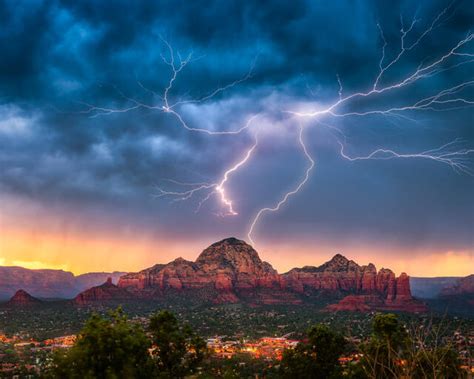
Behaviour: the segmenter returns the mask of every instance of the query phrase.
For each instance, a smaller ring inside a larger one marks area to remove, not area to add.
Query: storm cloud
[[[75,218],[85,228],[111,230],[124,227],[185,240],[205,235],[210,241],[230,234],[245,238],[250,221],[260,207],[271,206],[304,175],[306,163],[297,144],[296,133],[284,111],[309,104],[325,104],[338,98],[338,76],[346,93],[369,89],[376,77],[383,44],[377,24],[383,28],[388,59],[399,53],[401,18],[407,26],[415,16],[421,20],[412,28],[415,36],[423,32],[442,9],[449,7],[447,16],[413,53],[408,54],[383,80],[389,84],[424,62],[450,49],[473,28],[474,10],[470,2],[412,1],[234,1],[18,1],[0,0],[0,202],[9,222],[25,216],[17,206],[38,206],[43,214],[54,214],[57,220]],[[278,213],[267,214],[258,228],[257,239],[289,243],[296,240],[337,245],[340,241],[403,247],[408,252],[421,247],[472,252],[474,221],[474,178],[455,172],[447,165],[419,160],[349,162],[340,158],[338,145],[331,130],[315,127],[306,130],[306,143],[317,164],[307,185]],[[253,68],[250,78],[206,101],[181,107],[180,112],[190,126],[215,130],[236,130],[255,114],[263,115],[256,123],[274,126],[275,134],[263,139],[251,163],[234,176],[228,189],[240,214],[227,219],[215,215],[218,206],[213,198],[196,214],[197,199],[179,203],[156,197],[158,187],[173,188],[167,178],[187,182],[214,182],[252,143],[251,135],[210,136],[185,130],[173,115],[142,107],[128,112],[108,114],[89,112],[90,106],[119,109],[133,105],[129,98],[148,104],[158,104],[172,72],[161,57],[169,53],[164,40],[183,56],[193,51],[194,60],[181,72],[170,93],[172,100],[200,98],[243,77]],[[330,120],[347,136],[347,148],[356,154],[365,154],[378,147],[394,148],[407,153],[435,148],[457,138],[471,148],[474,144],[472,107],[443,112],[412,112],[408,118],[376,116]],[[471,63],[424,80],[420,85],[380,99],[380,104],[399,104],[433,90],[473,79]]]

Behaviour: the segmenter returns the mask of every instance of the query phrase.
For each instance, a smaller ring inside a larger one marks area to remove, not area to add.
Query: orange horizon
[[[159,263],[166,263],[180,256],[189,260],[195,260],[201,251],[221,237],[213,241],[202,239],[191,242],[153,237],[145,234],[137,236],[82,236],[77,233],[62,234],[33,230],[3,229],[0,248],[0,266],[19,266],[31,269],[62,269],[78,275],[89,272],[109,272],[114,271],[135,272]],[[414,277],[465,276],[472,274],[469,269],[474,266],[474,259],[470,251],[413,251],[408,258],[399,249],[375,247],[369,249],[365,246],[356,244],[335,249],[328,242],[309,247],[305,244],[299,246],[295,243],[284,244],[280,243],[273,244],[263,243],[255,247],[261,258],[271,264],[280,274],[294,267],[301,267],[307,265],[318,266],[327,261],[338,252],[361,265],[372,263],[379,269],[383,267],[390,268],[398,275],[403,271]]]

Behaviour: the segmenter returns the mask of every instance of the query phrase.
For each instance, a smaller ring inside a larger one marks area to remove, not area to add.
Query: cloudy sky
[[[105,270],[136,270],[181,256],[192,260],[210,243],[231,235],[249,241],[248,231],[260,209],[273,208],[290,193],[278,212],[262,212],[250,236],[261,256],[281,271],[300,265],[318,265],[339,252],[362,263],[370,262],[414,275],[468,275],[474,266],[474,156],[473,89],[474,42],[469,37],[474,25],[474,10],[469,1],[395,1],[171,1],[0,1],[0,265],[63,268],[77,273]],[[387,90],[344,100],[348,95],[383,89]],[[224,181],[225,171],[242,162]],[[207,183],[190,195],[194,183]],[[371,159],[349,160],[374,154]],[[343,102],[326,113],[341,98]]]

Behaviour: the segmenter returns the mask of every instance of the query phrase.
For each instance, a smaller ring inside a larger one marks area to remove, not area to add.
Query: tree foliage
[[[189,325],[180,325],[174,314],[168,311],[161,311],[150,318],[150,330],[153,337],[153,341],[154,349],[152,353],[161,377],[182,378],[186,375],[193,373],[203,359],[206,351],[206,342],[192,330]]]
[[[174,315],[166,310],[152,316],[150,320],[150,337],[146,335],[142,327],[129,321],[120,308],[104,317],[97,314],[92,315],[79,334],[74,346],[68,351],[60,351],[55,354],[52,366],[47,375],[54,378],[86,379],[145,378],[182,378],[187,375],[193,373],[204,357],[206,346],[205,341],[194,333],[188,325],[181,325]]]
[[[104,316],[94,314],[85,324],[72,348],[56,352],[52,364],[45,376],[55,378],[85,379],[146,378],[182,378],[200,373],[202,377],[213,377],[215,373],[220,377],[248,377],[258,372],[268,377],[274,374],[282,378],[325,379],[346,377],[354,379],[381,378],[408,378],[412,379],[439,378],[453,379],[465,377],[458,354],[452,347],[442,342],[443,332],[432,325],[417,324],[415,328],[407,328],[395,314],[377,314],[373,320],[371,336],[361,345],[350,347],[344,337],[327,326],[319,324],[309,329],[305,341],[298,344],[295,349],[285,351],[279,367],[270,368],[267,362],[242,356],[225,362],[207,359],[207,370],[197,370],[206,355],[206,343],[187,325],[181,323],[170,311],[162,311],[151,316],[147,333],[137,324],[129,321],[120,308]],[[361,353],[361,361],[341,367],[339,359],[349,346],[352,351]],[[219,366],[214,367],[212,361]]]
[[[338,361],[344,350],[346,343],[344,338],[340,334],[336,333],[324,325],[316,325],[308,331],[308,343],[299,343],[294,350],[288,350],[284,352],[280,367],[280,375],[284,378],[308,378],[315,379],[336,378],[340,375],[341,369]]]
[[[396,378],[402,376],[404,355],[408,341],[408,336],[406,331],[395,314],[377,314],[373,321],[373,332],[369,341],[361,347],[363,354],[362,364],[365,370],[371,377]]]
[[[79,334],[77,340],[74,345],[69,351],[57,353],[54,358],[54,364],[49,376],[59,378],[96,378],[100,379],[129,378],[138,378],[149,377],[153,370],[152,362],[148,350],[151,343],[140,326],[130,323],[120,308],[109,313],[108,317],[103,317],[97,314],[92,315]]]
[[[415,379],[440,378],[452,379],[464,377],[466,373],[462,370],[458,354],[450,345],[438,346],[440,334],[429,323],[426,328],[422,325],[410,330],[402,325],[397,316],[393,314],[377,314],[373,322],[373,333],[370,339],[360,347],[363,357],[359,365],[367,378],[411,378]]]

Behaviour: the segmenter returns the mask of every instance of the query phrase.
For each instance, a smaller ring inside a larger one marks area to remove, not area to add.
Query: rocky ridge
[[[398,310],[414,312],[425,311],[425,306],[413,298],[410,291],[409,277],[403,273],[397,278],[391,270],[385,268],[378,271],[373,264],[361,266],[338,253],[331,260],[318,267],[308,266],[293,269],[281,275],[268,263],[261,260],[255,250],[245,242],[234,238],[228,238],[213,244],[203,251],[194,262],[179,258],[165,265],[160,264],[136,273],[130,273],[121,277],[118,283],[118,287],[138,296],[154,298],[164,296],[171,290],[182,292],[197,290],[206,290],[214,303],[221,303],[245,301],[253,303],[273,304],[277,303],[296,304],[305,301],[315,294],[323,293],[341,301],[327,308],[332,311],[345,310],[363,311],[377,309]]]
[[[446,296],[461,295],[474,294],[474,274],[461,278],[451,285],[445,287],[440,291],[440,296],[444,297]]]

